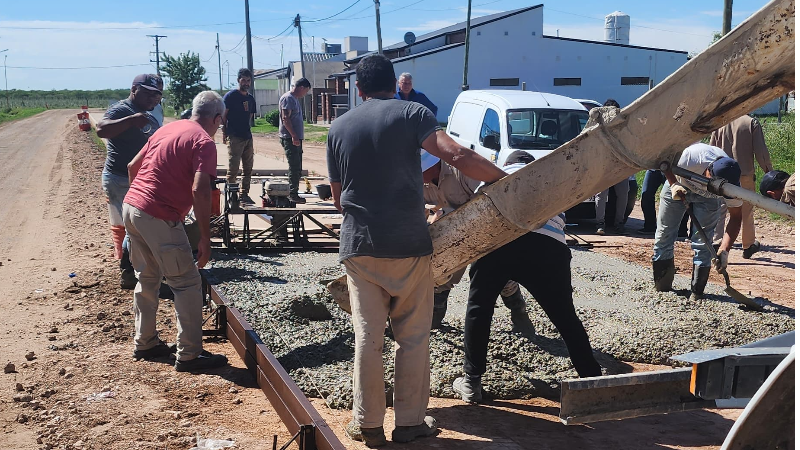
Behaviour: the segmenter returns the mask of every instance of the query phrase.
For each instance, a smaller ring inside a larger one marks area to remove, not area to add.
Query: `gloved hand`
[[[715,269],[718,273],[722,273],[727,268],[729,252],[726,250],[720,250],[717,255],[714,264]]]
[[[687,192],[685,188],[677,183],[670,186],[673,201],[674,200],[683,200],[686,196]]]

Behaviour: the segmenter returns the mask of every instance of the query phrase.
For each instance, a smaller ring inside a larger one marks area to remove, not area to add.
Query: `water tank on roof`
[[[605,30],[604,41],[607,42],[629,45],[630,29],[630,16],[619,11],[615,11],[605,17]]]

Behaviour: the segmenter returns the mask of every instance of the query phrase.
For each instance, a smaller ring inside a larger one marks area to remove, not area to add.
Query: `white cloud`
[[[215,53],[216,33],[211,31],[188,29],[152,29],[158,24],[135,22],[123,23],[35,21],[0,21],[2,33],[2,48],[9,48],[7,61],[8,87],[12,89],[82,89],[127,88],[135,75],[155,71],[155,64],[149,62],[155,41],[145,35],[158,34],[169,36],[160,41],[159,50],[173,56],[190,51],[198,53],[207,73],[209,86],[219,88],[219,72]],[[285,61],[298,58],[297,37],[275,39],[268,43],[253,39],[254,60],[259,61],[255,68],[273,68],[280,63],[280,44],[285,43]],[[228,60],[233,78],[242,63],[242,55],[246,55],[245,44],[240,45],[236,53],[225,53],[240,42],[243,34],[220,33],[220,45],[223,51],[221,61]],[[101,67],[140,64],[135,67],[71,70],[40,70],[19,67]],[[222,69],[226,79],[228,71],[226,66]],[[110,29],[109,28],[137,28],[141,29]]]

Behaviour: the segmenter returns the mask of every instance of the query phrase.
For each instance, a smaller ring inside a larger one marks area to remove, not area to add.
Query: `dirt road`
[[[232,366],[206,375],[176,374],[169,361],[136,363],[131,356],[133,324],[130,292],[118,289],[118,270],[113,259],[99,179],[105,154],[93,144],[87,133],[77,131],[73,111],[51,111],[0,127],[0,186],[4,195],[0,197],[0,284],[1,288],[0,341],[3,357],[0,364],[14,363],[16,372],[0,374],[0,447],[27,450],[57,448],[84,449],[190,449],[196,436],[235,440],[239,449],[270,449],[273,433],[281,444],[290,437],[228,342],[206,341],[208,350],[228,354]],[[541,399],[499,402],[477,408],[452,399],[432,399],[430,407],[443,429],[441,436],[408,446],[391,444],[389,448],[489,448],[525,449],[620,448],[717,448],[739,411],[699,411],[586,426],[566,427],[557,422],[557,403]],[[365,448],[360,444],[348,442],[340,427],[349,420],[347,411],[329,411],[318,399],[313,402],[349,448]],[[164,339],[174,340],[174,313],[170,302],[162,302],[157,321]],[[307,169],[324,171],[324,147],[306,147]],[[279,156],[280,144],[274,141],[270,150]]]

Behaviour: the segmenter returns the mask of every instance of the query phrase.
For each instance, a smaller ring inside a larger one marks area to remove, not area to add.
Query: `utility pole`
[[[216,49],[218,56],[218,64],[219,78],[220,88],[220,92],[221,94],[223,90],[222,77],[222,69],[221,56],[219,40],[219,33],[217,33],[216,36],[217,38]]]
[[[284,65],[284,46],[285,45],[281,44],[281,51],[280,55],[281,59],[281,67],[285,66]]]
[[[468,77],[468,70],[469,48],[470,37],[471,5],[471,0],[468,0],[468,5],[466,26],[465,43],[465,50],[464,65],[463,76],[462,91],[469,90]]]
[[[8,88],[7,79],[6,63],[7,59],[7,55],[8,54],[4,55],[4,73],[5,91],[5,95],[6,99],[7,107],[10,108],[10,104]],[[4,50],[0,51],[0,53],[8,52],[8,48]]]
[[[315,48],[315,38],[316,37],[312,36],[312,88],[316,88],[316,82],[315,61],[316,59],[314,53],[316,53]]]
[[[376,17],[377,43],[378,41],[378,53],[383,55],[382,44],[382,38],[380,22],[380,0],[374,0]]]
[[[302,39],[301,22],[299,14],[297,14],[294,20],[294,25],[298,30],[300,50],[301,73],[301,77],[305,77],[305,65]]]
[[[150,62],[154,62],[156,63],[157,75],[160,76],[160,59],[159,44],[159,40],[168,36],[156,35],[146,35],[148,37],[154,38],[155,42],[155,48],[156,48],[155,52],[150,52],[155,54],[155,61],[151,59]]]
[[[251,33],[249,11],[249,0],[245,0],[245,12],[246,34],[247,63],[247,67],[250,71],[253,75],[253,61],[252,48]],[[254,93],[254,83],[251,83],[249,92],[252,96]]]
[[[724,4],[723,15],[722,34],[723,36],[731,31],[732,11],[732,6],[733,0],[723,0]]]

